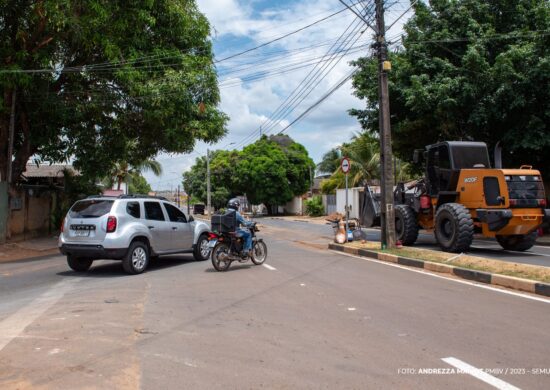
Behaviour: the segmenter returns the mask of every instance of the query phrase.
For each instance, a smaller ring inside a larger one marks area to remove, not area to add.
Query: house
[[[6,234],[6,240],[16,241],[54,233],[59,227],[54,225],[54,211],[64,191],[65,179],[65,172],[79,173],[70,165],[44,165],[28,164],[25,171],[19,180],[15,188],[10,191],[8,204],[9,212]]]

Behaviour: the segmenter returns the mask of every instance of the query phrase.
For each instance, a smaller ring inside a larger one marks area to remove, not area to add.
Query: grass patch
[[[368,242],[364,243],[356,242],[352,242],[345,245],[376,251],[383,253],[387,253],[398,256],[444,264],[475,270],[504,275],[550,283],[550,268],[540,266],[508,262],[463,254],[456,254],[436,251],[412,247],[404,247],[401,249],[392,249],[382,250],[379,242]]]

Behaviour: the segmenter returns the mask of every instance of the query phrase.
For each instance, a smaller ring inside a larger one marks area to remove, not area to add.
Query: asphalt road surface
[[[490,258],[503,261],[521,263],[550,267],[550,247],[537,245],[533,246],[530,250],[523,252],[504,250],[494,239],[476,239],[468,253],[475,256]],[[282,228],[287,228],[291,229],[301,225],[301,228],[308,231],[312,237],[323,237],[327,242],[333,239],[332,227],[329,225],[321,225],[300,221],[290,221],[278,219],[271,219],[269,223]],[[433,234],[429,234],[421,231],[415,246],[421,247],[434,250],[441,250],[436,241]],[[376,241],[380,241],[380,231],[377,229],[364,229],[367,233],[369,240]]]
[[[455,389],[550,389],[550,300],[445,278],[327,251],[325,237],[312,234],[309,225],[264,219],[261,234],[270,249],[267,265],[233,264],[228,272],[216,273],[209,262],[194,262],[189,254],[158,259],[143,275],[127,276],[118,262],[98,261],[86,275],[70,271],[61,256],[32,261],[0,264],[0,389],[44,388],[191,389],[378,389],[382,388]]]

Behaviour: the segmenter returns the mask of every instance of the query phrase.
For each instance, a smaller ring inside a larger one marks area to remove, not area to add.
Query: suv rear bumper
[[[72,255],[80,257],[84,257],[94,259],[109,259],[120,260],[126,255],[128,248],[105,248],[101,245],[72,244],[62,244],[59,248],[61,253],[64,255]]]

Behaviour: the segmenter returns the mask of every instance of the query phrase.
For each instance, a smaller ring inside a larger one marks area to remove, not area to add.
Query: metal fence
[[[325,215],[328,215],[332,213],[336,212],[337,208],[336,207],[336,195],[334,194],[332,195],[323,195],[323,202],[325,209]]]

